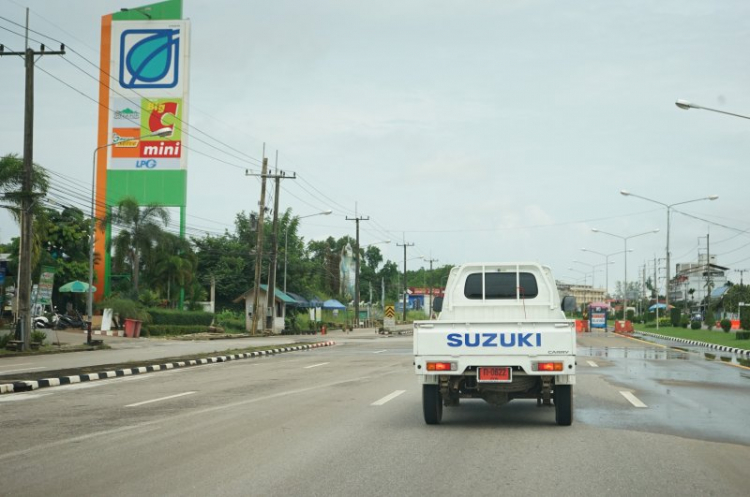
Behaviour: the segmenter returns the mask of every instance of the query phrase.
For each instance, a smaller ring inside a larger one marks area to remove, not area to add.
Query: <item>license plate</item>
[[[478,370],[478,382],[510,383],[512,380],[511,367],[480,367]]]

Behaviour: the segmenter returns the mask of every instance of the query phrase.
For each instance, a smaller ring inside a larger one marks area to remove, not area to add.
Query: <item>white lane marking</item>
[[[137,430],[142,433],[153,430],[157,427],[168,422],[173,423],[177,420],[187,420],[195,416],[202,416],[217,412],[243,407],[257,403],[269,401],[294,395],[317,391],[346,384],[372,380],[372,376],[361,376],[299,389],[279,392],[265,396],[246,399],[228,404],[216,405],[203,409],[186,411],[167,418],[160,418],[133,425],[122,426],[114,429],[90,433],[83,435],[38,445],[7,453],[0,453],[0,462],[52,448],[106,436],[110,436]],[[383,377],[399,373],[398,369],[389,371],[378,374],[377,377]]]
[[[405,393],[405,390],[397,390],[392,393],[371,404],[373,406],[379,406],[383,405],[388,402]]]
[[[624,391],[620,391],[621,395],[622,395],[634,406],[640,408],[645,408],[648,406],[641,401],[641,400],[636,397],[630,392]]]
[[[192,394],[197,393],[196,391],[190,391],[174,395],[150,400],[132,404],[127,405],[124,407],[135,407],[156,402],[173,399]]]
[[[12,364],[7,367],[15,367],[29,365],[34,364],[32,363],[19,363],[15,364]],[[2,369],[1,366],[0,369]]]
[[[330,362],[324,362],[326,363],[322,363],[308,366],[304,367],[304,369],[308,369],[317,367],[325,365],[330,364]]]
[[[598,367],[598,364],[596,362],[592,361],[588,361],[586,362],[590,365],[589,366],[594,368]]]
[[[385,350],[381,350],[373,352],[375,354],[379,354],[387,351],[387,349],[383,349]]]
[[[28,371],[44,369],[47,369],[44,367],[34,367],[30,368],[24,368],[9,370],[4,370],[0,371],[0,375],[8,374],[12,373]]]
[[[39,398],[50,395],[50,393],[44,393],[40,394],[36,393],[29,393],[21,392],[23,393],[8,394],[0,396],[0,402],[7,402],[20,401],[31,400]]]

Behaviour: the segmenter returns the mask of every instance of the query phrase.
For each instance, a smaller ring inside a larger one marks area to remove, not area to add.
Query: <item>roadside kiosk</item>
[[[588,305],[589,325],[590,329],[600,329],[607,330],[607,321],[609,310],[609,305],[603,302],[593,302]]]

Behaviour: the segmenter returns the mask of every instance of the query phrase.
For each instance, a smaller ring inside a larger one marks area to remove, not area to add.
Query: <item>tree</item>
[[[17,221],[20,220],[20,208],[23,197],[22,191],[24,168],[23,160],[16,155],[11,154],[0,157],[0,208],[10,209]],[[32,195],[38,198],[45,196],[49,186],[49,180],[47,172],[41,166],[34,164],[32,167]],[[41,208],[41,202],[35,202],[32,207],[36,213]]]
[[[173,303],[172,294],[173,287],[183,288],[192,282],[197,260],[189,242],[174,234],[164,233],[151,253],[151,260],[147,267],[151,268],[152,286],[165,290],[167,300]]]
[[[142,208],[133,197],[126,197],[118,202],[111,213],[102,222],[103,228],[110,223],[120,231],[112,240],[115,250],[115,256],[112,266],[121,271],[125,268],[125,262],[129,263],[132,276],[133,291],[137,294],[139,290],[139,275],[141,268],[141,258],[144,253],[150,252],[154,245],[163,235],[163,227],[166,227],[169,221],[169,214],[166,209],[154,203]]]

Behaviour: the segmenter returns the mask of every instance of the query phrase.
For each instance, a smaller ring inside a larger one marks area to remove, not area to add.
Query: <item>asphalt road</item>
[[[537,408],[535,401],[514,401],[498,409],[476,400],[445,411],[443,424],[427,427],[421,418],[421,393],[412,369],[411,337],[336,337],[337,346],[308,351],[0,396],[0,495],[277,495],[334,496],[405,495],[747,495],[747,469],[750,453],[746,422],[750,407],[750,379],[743,377],[745,370],[701,357],[675,356],[661,347],[603,334],[579,338],[578,383],[574,389],[575,419],[572,427],[555,426],[553,408]]]

